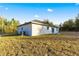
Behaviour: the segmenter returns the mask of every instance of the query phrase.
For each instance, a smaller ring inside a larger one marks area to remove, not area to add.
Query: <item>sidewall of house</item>
[[[54,28],[54,34],[58,34],[59,32],[59,28]]]
[[[52,30],[50,26],[48,30],[47,27],[47,26],[40,25],[36,24],[32,24],[32,36],[34,36],[44,34],[52,34]]]
[[[25,35],[29,35],[29,36],[32,36],[32,25],[31,24],[23,25],[23,26],[18,27],[18,32],[19,34],[22,34],[21,32],[25,32]],[[23,28],[23,29],[22,29]],[[24,34],[23,35],[24,35]]]

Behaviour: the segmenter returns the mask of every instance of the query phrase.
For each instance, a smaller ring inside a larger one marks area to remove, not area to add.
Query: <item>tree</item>
[[[15,33],[17,29],[17,27],[19,24],[19,22],[13,18],[12,19],[10,22],[10,26],[11,32],[14,32]]]
[[[79,31],[79,13],[78,16],[76,18],[75,23],[76,31]]]
[[[47,24],[49,26],[53,26],[53,22],[51,22],[47,19],[46,19],[42,21],[36,19],[32,21],[40,22],[44,24]]]
[[[46,24],[49,26],[54,26],[53,23],[54,22],[51,22],[47,19],[43,21],[45,25]]]
[[[61,24],[63,23],[59,24],[59,30],[62,31],[63,24]]]
[[[0,33],[3,33],[4,31],[4,25],[5,25],[4,21],[5,19],[1,17],[0,18]]]
[[[73,31],[74,27],[74,24],[73,19],[71,19],[69,20],[64,22],[63,26],[63,30],[69,31]]]
[[[60,28],[64,31],[79,31],[79,13],[78,16],[74,19],[69,19],[69,20],[64,22],[63,25],[64,26]],[[74,20],[76,21],[73,21]]]
[[[47,25],[47,28],[48,30],[50,25],[52,28],[53,24],[52,22],[51,22],[47,19],[42,22]]]
[[[16,33],[17,27],[19,25],[19,21],[18,21],[13,18],[12,19],[11,21],[6,21],[8,20],[1,17],[0,18],[0,33],[9,33],[7,34],[12,33]]]

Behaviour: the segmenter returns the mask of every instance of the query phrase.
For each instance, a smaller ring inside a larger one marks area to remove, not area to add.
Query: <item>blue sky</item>
[[[41,20],[48,19],[54,23],[54,24],[58,24],[62,23],[67,20],[70,19],[74,18],[76,15],[77,17],[77,15],[79,12],[79,4],[73,3],[0,3],[0,15],[8,19],[9,21],[11,18],[15,18],[15,19],[20,21],[20,23],[22,23],[30,21],[34,19],[40,19]]]

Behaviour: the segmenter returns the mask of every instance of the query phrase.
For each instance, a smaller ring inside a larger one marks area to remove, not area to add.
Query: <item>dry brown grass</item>
[[[21,37],[23,36],[17,36],[3,37],[0,38],[0,55],[3,56],[65,56],[63,55],[69,56],[73,56],[78,55],[79,57],[79,38],[74,37],[76,38],[74,38],[65,36],[66,35],[42,35],[40,36],[36,36],[32,37],[26,36]]]

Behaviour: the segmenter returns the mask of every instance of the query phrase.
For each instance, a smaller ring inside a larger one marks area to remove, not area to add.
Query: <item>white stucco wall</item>
[[[32,34],[32,28],[31,24],[26,24],[28,25],[25,25],[18,27],[18,32],[20,35],[20,32],[24,31],[26,35],[27,35],[31,36]],[[23,27],[23,31],[22,29]]]
[[[18,27],[18,34],[21,34],[19,33],[24,31],[26,35],[33,36],[44,34],[55,34],[59,33],[59,28],[55,28],[54,26],[53,30],[54,28],[54,32],[52,32],[52,28],[50,26],[48,30],[47,27],[47,26],[40,25],[36,24],[28,24]],[[23,27],[23,31],[22,29]]]
[[[54,34],[58,34],[59,32],[59,28],[54,28]]]
[[[47,27],[47,26],[40,25],[36,24],[32,24],[32,36],[43,34],[52,34],[52,30],[50,26],[48,30]]]

